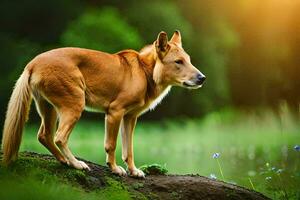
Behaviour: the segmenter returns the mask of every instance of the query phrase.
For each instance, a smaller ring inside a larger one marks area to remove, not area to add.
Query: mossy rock
[[[87,171],[77,170],[67,166],[61,165],[53,156],[34,153],[32,152],[24,152],[19,154],[19,159],[7,169],[0,165],[0,199],[8,199],[12,200],[17,199],[31,200],[40,199],[48,200],[53,199],[57,199],[66,200],[71,199],[75,200],[79,199],[94,200],[98,199],[117,200],[135,199],[139,200],[154,199],[172,200],[181,199],[212,199],[225,200],[229,199],[234,200],[241,199],[266,200],[268,198],[259,193],[245,188],[211,179],[197,175],[165,175],[168,171],[165,166],[157,164],[144,165],[140,169],[144,171],[147,175],[144,179],[138,179],[130,177],[120,177],[111,173],[108,167],[99,165],[88,161],[84,161],[91,167],[91,171]],[[0,151],[0,162],[2,155]]]

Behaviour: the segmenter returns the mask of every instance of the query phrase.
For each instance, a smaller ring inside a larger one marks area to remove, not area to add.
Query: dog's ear
[[[163,32],[160,32],[155,43],[156,50],[158,54],[161,58],[166,54],[170,47],[168,43],[168,37],[166,32],[162,31]]]
[[[176,30],[173,35],[170,41],[175,43],[179,45],[181,48],[182,44],[181,39],[181,35],[179,30]]]

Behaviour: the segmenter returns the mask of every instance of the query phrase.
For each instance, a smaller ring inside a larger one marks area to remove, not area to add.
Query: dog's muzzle
[[[206,78],[203,74],[199,73],[201,74],[197,74],[197,76],[192,80],[184,81],[183,83],[184,87],[192,89],[196,89],[202,87],[202,85],[204,82]]]

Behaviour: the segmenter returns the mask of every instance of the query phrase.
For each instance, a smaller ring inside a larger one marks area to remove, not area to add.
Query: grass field
[[[300,152],[295,150],[294,146],[300,143],[300,123],[293,119],[287,110],[283,109],[279,117],[267,111],[248,114],[230,111],[215,112],[208,115],[201,120],[184,119],[172,121],[165,120],[160,122],[147,122],[141,121],[137,126],[134,140],[135,158],[137,166],[155,163],[166,165],[170,173],[183,174],[197,173],[206,176],[214,175],[222,181],[218,160],[222,170],[225,181],[255,189],[274,199],[300,199]],[[104,129],[103,122],[87,121],[83,119],[77,125],[70,138],[70,147],[76,156],[93,161],[100,164],[105,164],[105,155],[103,147]],[[37,125],[29,124],[26,128],[22,143],[21,150],[26,150],[47,153],[46,149],[39,144],[36,139]],[[119,164],[124,165],[121,159],[120,136],[117,151],[117,157]],[[211,156],[216,152],[220,153],[220,157],[215,159]]]

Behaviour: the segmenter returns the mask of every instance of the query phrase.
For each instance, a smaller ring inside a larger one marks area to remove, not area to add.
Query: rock
[[[129,194],[132,199],[161,199],[163,200],[184,199],[194,200],[199,199],[221,200],[225,199],[236,200],[252,200],[265,200],[269,198],[258,192],[235,185],[211,179],[198,175],[163,175],[158,173],[157,175],[149,175],[144,179],[137,179],[129,177],[119,177],[111,173],[108,167],[99,165],[85,160],[82,160],[87,163],[91,169],[91,171],[80,171],[60,164],[55,160],[53,156],[29,152],[20,153],[19,160],[10,167],[14,168],[14,172],[18,172],[18,166],[22,166],[20,170],[24,170],[24,168],[31,168],[35,170],[41,169],[49,171],[51,176],[57,176],[62,178],[61,180],[76,187],[80,187],[87,191],[96,191],[100,192],[109,187],[114,189],[105,191],[122,191]],[[0,152],[0,158],[2,155]]]

